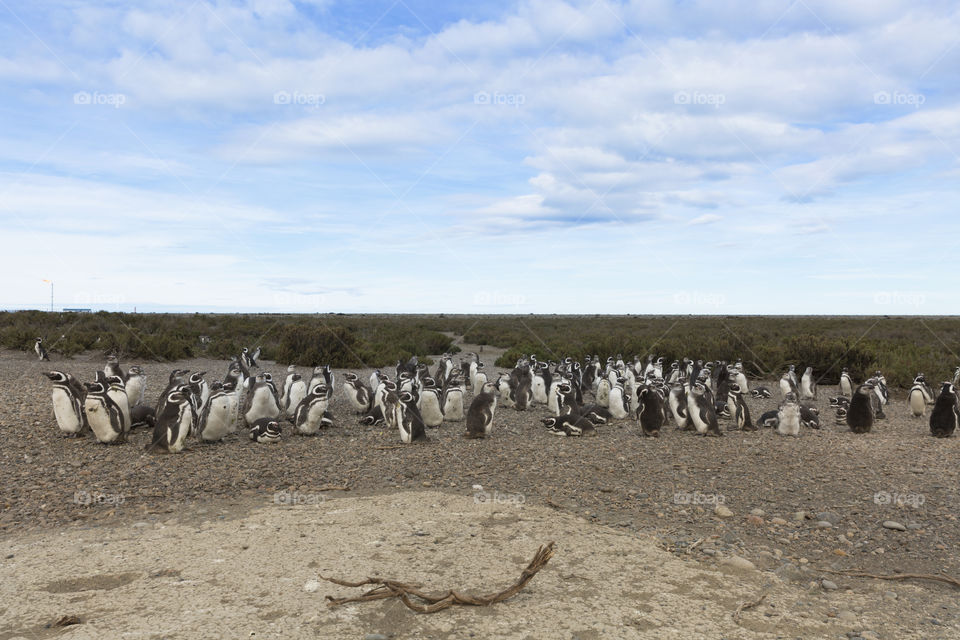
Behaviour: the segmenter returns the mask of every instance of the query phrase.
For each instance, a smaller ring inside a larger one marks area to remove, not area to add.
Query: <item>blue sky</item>
[[[46,308],[53,279],[56,307],[201,311],[738,314],[960,314],[955,275],[960,264],[960,6],[953,2],[869,1],[536,1],[475,3],[290,1],[76,2],[0,0],[0,210],[5,268],[0,275],[0,308]]]

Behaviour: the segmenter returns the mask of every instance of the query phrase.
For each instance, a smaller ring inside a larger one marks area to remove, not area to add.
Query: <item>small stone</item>
[[[747,523],[756,526],[761,526],[764,522],[762,517],[761,517],[752,514],[747,517]]]
[[[851,545],[853,544],[845,535],[841,534],[838,537],[838,541],[846,545]]]
[[[755,508],[750,511],[752,516],[762,517],[766,515],[764,509]]]
[[[787,521],[785,519],[778,517],[773,517],[775,518],[771,518],[770,523],[774,525],[782,526],[787,524]]]
[[[799,560],[799,564],[804,565],[809,563],[809,561],[807,558],[803,557],[802,556]]]
[[[816,522],[815,526],[816,528],[825,529],[833,528],[834,525],[830,522],[825,520],[821,520]]]
[[[801,522],[807,519],[808,514],[804,511],[797,511],[792,515],[792,519],[797,522]]]
[[[373,633],[364,635],[364,640],[388,640],[388,637],[386,635],[378,633]]]
[[[783,580],[794,582],[806,582],[806,576],[801,572],[797,566],[791,563],[785,563],[775,570],[774,573]]]
[[[901,531],[906,531],[906,527],[902,524],[895,521],[890,520],[882,522],[882,526],[887,529]]]
[[[723,518],[728,518],[734,515],[730,509],[724,505],[717,505],[714,510],[714,514],[718,517]]]
[[[837,613],[837,619],[846,622],[851,623],[857,621],[857,617],[855,613],[851,611],[847,610],[842,610]]]
[[[816,517],[818,521],[825,521],[829,522],[833,525],[835,525],[839,522],[841,518],[837,513],[829,511],[818,513]]]
[[[897,600],[898,598],[898,594],[894,591],[885,591],[883,595],[883,598],[889,600]]]
[[[753,562],[745,558],[738,556],[731,556],[731,557],[724,559],[721,564],[728,567],[739,570],[755,570],[756,568]]]
[[[821,587],[825,590],[829,591],[833,591],[838,589],[838,585],[830,580],[825,579],[821,581]]]
[[[907,528],[911,530],[918,530],[924,528],[921,524],[914,522],[907,524]]]
[[[317,591],[320,586],[320,582],[316,580],[308,580],[303,587],[303,591],[309,593],[313,593]]]

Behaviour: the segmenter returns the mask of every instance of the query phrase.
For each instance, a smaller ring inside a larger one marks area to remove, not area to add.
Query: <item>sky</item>
[[[684,0],[471,2],[291,0],[82,1],[0,0],[0,252],[0,309],[49,308],[52,285],[55,308],[155,311],[700,314],[958,314],[960,206],[960,6],[955,1],[877,0]]]

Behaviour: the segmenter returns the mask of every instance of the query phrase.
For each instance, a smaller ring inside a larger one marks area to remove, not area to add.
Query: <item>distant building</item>
[[[62,311],[65,312],[90,313],[93,311],[89,308],[63,308]]]

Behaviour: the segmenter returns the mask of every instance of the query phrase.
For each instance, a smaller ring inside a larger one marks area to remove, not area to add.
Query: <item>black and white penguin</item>
[[[97,372],[97,381],[104,383],[107,387],[107,393],[120,409],[128,432],[131,426],[129,398],[126,393],[125,386],[122,379],[118,376],[105,376],[101,372]]]
[[[844,367],[840,377],[839,386],[840,396],[852,397],[854,386],[852,377],[850,376],[848,368]]]
[[[813,376],[813,367],[807,366],[801,378],[799,400],[813,399],[817,399],[817,386],[816,381]]]
[[[279,399],[282,412],[288,407],[287,396],[291,384],[296,371],[296,366],[292,364],[287,367],[287,369]],[[296,409],[296,404],[289,407],[291,411]]]
[[[960,417],[960,409],[955,386],[949,382],[943,382],[941,391],[935,402],[930,419],[930,428],[933,437],[944,438],[950,437],[957,428]]]
[[[103,369],[104,374],[109,377],[112,376],[116,376],[126,381],[127,376],[123,371],[119,364],[119,358],[114,355],[108,356],[107,361]]]
[[[784,399],[778,410],[778,422],[777,431],[780,435],[791,436],[798,436],[800,429],[800,405],[797,400],[797,396],[791,392]]]
[[[193,429],[196,420],[194,412],[194,403],[189,385],[184,385],[167,393],[162,411],[157,415],[152,440],[145,448],[149,451],[171,453],[178,453],[183,451],[187,439]]]
[[[250,427],[249,434],[250,439],[258,443],[276,443],[280,441],[282,434],[282,429],[278,420],[269,418],[260,418],[253,423]]]
[[[420,392],[419,403],[419,407],[423,422],[426,427],[439,427],[442,423],[444,419],[441,402],[441,397],[442,391],[435,387],[426,387]]]
[[[463,421],[465,417],[464,406],[464,397],[465,389],[458,380],[448,385],[443,391],[441,398],[441,405],[445,421]]]
[[[214,383],[211,393],[199,417],[197,435],[202,442],[210,443],[220,441],[227,435],[236,431],[236,420],[237,394],[233,381],[225,384],[219,383]]]
[[[84,405],[84,412],[87,417],[87,421],[97,441],[103,443],[119,443],[126,442],[128,427],[124,420],[124,413],[114,400],[109,396],[107,383],[103,382],[85,383],[86,391]]]
[[[788,394],[793,393],[797,399],[800,395],[800,391],[796,382],[796,377],[794,371],[794,366],[790,364],[790,369],[782,375],[779,384],[782,396],[785,399]]]
[[[309,394],[304,397],[294,409],[292,421],[297,433],[301,435],[315,435],[326,425],[325,420],[328,413],[329,401],[326,387],[322,382],[312,388]]]
[[[630,412],[630,400],[625,391],[624,382],[624,378],[618,378],[618,382],[611,387],[608,399],[608,407],[614,419],[621,420],[627,418]]]
[[[779,424],[779,409],[775,409],[763,413],[757,421],[757,426],[765,428],[777,428]]]
[[[657,391],[647,385],[639,389],[637,395],[637,407],[636,416],[643,436],[659,437],[661,428],[663,427],[664,419],[663,400]]]
[[[751,394],[754,398],[763,399],[768,399],[772,397],[772,394],[768,388],[763,386],[761,386],[751,390]]]
[[[839,426],[846,425],[846,421],[848,409],[848,405],[846,406],[837,406],[836,411],[835,424]]]
[[[370,426],[384,424],[384,416],[381,407],[378,405],[374,405],[368,413],[360,418],[359,423]]]
[[[49,357],[47,352],[45,348],[42,343],[43,340],[42,337],[37,337],[35,343],[34,349],[37,356],[40,361],[49,361]]]
[[[264,374],[258,374],[253,384],[246,395],[244,407],[242,413],[246,425],[250,426],[259,420],[266,418],[278,421],[280,414],[280,407],[272,384],[266,380]]]
[[[908,394],[908,405],[914,417],[924,417],[927,402],[924,387],[920,378],[916,378]]]
[[[370,388],[354,373],[344,373],[345,382],[343,386],[344,392],[348,400],[357,413],[367,413],[370,409],[373,394]]]
[[[294,373],[283,404],[281,408],[281,417],[286,417],[292,420],[297,408],[306,396],[308,392],[306,383],[298,373]],[[323,392],[327,393],[325,387]]]
[[[687,405],[685,385],[678,380],[671,385],[669,394],[667,400],[668,407],[678,429],[686,430],[692,428],[692,424],[689,419],[687,411]]]
[[[752,422],[750,412],[745,400],[743,390],[739,383],[734,382],[730,384],[728,391],[728,402],[733,406],[731,413],[735,423],[740,431],[756,431],[757,427]]]
[[[485,366],[480,362],[472,364],[476,365],[471,367],[472,377],[472,391],[474,395],[482,394],[482,388],[486,385],[488,380],[486,375],[481,369]]]
[[[874,409],[871,397],[874,391],[874,387],[869,383],[865,383],[858,386],[851,398],[850,404],[847,410],[846,422],[852,432],[857,433],[867,433],[871,430],[874,419]]]
[[[156,424],[156,413],[154,408],[148,405],[142,404],[138,404],[130,409],[131,430],[140,427],[147,427],[152,431]]]
[[[548,417],[541,419],[542,424],[546,427],[549,433],[563,437],[596,436],[596,430],[592,422],[583,417],[570,414],[555,416]]]
[[[238,362],[232,361],[228,366],[227,374],[225,376],[223,380],[223,385],[232,384],[238,396],[242,396],[245,391],[245,379],[242,368]]]
[[[51,371],[44,374],[53,383],[52,398],[54,413],[59,429],[69,437],[77,437],[83,434],[89,428],[86,423],[84,411],[85,390],[71,374],[58,371]]]
[[[128,371],[125,380],[125,389],[128,397],[129,405],[131,409],[135,406],[143,404],[146,385],[146,377],[141,367],[137,365],[132,365]]]
[[[475,396],[467,412],[466,423],[467,430],[463,437],[470,438],[484,438],[491,434],[493,421],[497,403],[495,386],[488,382],[480,389],[480,393]]]
[[[532,383],[532,377],[528,375],[520,377],[514,393],[514,409],[518,411],[526,411],[533,402]]]
[[[698,434],[702,435],[721,436],[718,419],[712,398],[708,396],[706,386],[698,381],[687,395],[687,408],[688,414]]]
[[[206,371],[192,373],[187,381],[190,388],[195,413],[199,417],[209,398],[210,393],[208,383],[204,378]]]
[[[408,391],[402,391],[398,397],[399,402],[398,405],[397,424],[400,434],[401,442],[408,444],[417,441],[423,441],[427,440],[423,418],[417,406],[414,394]]]

